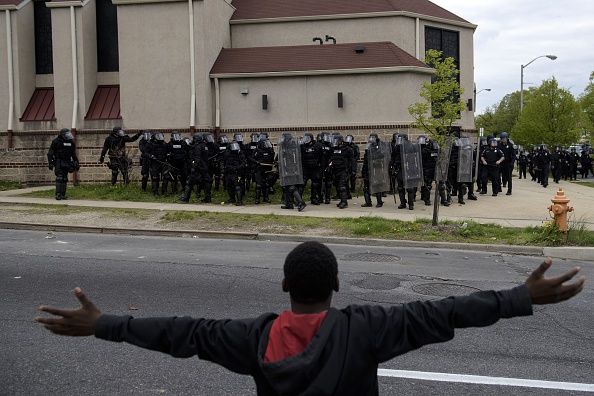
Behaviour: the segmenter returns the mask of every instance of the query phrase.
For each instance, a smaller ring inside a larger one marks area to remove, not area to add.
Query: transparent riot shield
[[[370,193],[373,194],[385,192],[390,190],[390,178],[389,171],[391,155],[391,148],[388,142],[379,142],[379,144],[372,144],[369,149],[368,154],[369,183],[370,189]]]
[[[440,146],[438,154],[435,177],[437,181],[446,181],[449,168],[449,164],[452,145],[454,139],[448,138],[443,146]]]
[[[401,146],[402,178],[405,189],[420,187],[423,185],[423,172],[421,146],[417,143],[413,143],[406,140]]]
[[[301,156],[301,151],[298,140],[296,137],[290,134],[285,133],[280,136],[278,147],[278,157],[279,179],[281,186],[299,185],[303,184],[303,174]]]
[[[458,170],[457,179],[458,183],[472,183],[473,153],[473,147],[471,142],[469,138],[460,138],[461,143],[459,148],[458,165]]]

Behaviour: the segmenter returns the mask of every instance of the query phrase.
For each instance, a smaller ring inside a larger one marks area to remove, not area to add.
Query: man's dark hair
[[[324,245],[318,242],[306,242],[299,245],[290,252],[286,258],[284,265],[284,275],[287,286],[292,299],[299,303],[308,304],[316,303],[325,301],[330,295],[333,290],[338,291],[337,277],[338,269],[336,258],[330,249]]]

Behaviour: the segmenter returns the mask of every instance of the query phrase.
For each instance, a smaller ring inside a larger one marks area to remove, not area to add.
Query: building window
[[[425,32],[425,51],[432,49],[443,52],[444,58],[450,57],[454,58],[457,67],[459,68],[460,63],[459,44],[459,32],[430,27],[426,27]]]
[[[52,34],[51,13],[51,9],[47,8],[44,1],[34,1],[34,25],[35,47],[35,54],[36,74],[52,74],[53,72]]]
[[[96,0],[96,17],[97,39],[97,50],[98,72],[115,72],[119,71],[118,27],[117,26],[117,7],[109,0]]]

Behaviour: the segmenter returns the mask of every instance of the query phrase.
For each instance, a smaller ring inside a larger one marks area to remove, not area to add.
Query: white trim
[[[124,5],[143,4],[166,3],[181,2],[186,1],[184,0],[112,0],[113,5]],[[191,0],[194,1],[203,1],[201,0]]]
[[[195,59],[194,36],[194,17],[193,0],[188,0],[189,25],[190,45],[189,43],[190,59],[190,72],[191,96],[190,101],[191,105],[190,118],[190,128],[195,127],[196,119],[196,94],[195,71]]]
[[[5,10],[6,14],[6,33],[7,49],[8,73],[9,97],[8,120],[7,131],[13,131],[14,111],[14,77],[13,60],[12,37],[12,26],[11,19],[10,10]]]
[[[214,79],[215,85],[215,127],[220,127],[221,116],[220,101],[220,87],[219,80],[220,79],[216,78]]]
[[[269,125],[260,124],[248,125],[240,125],[220,126],[220,128],[224,130],[235,129],[252,129],[256,128],[261,129],[286,129],[301,130],[304,128],[326,128],[331,127],[336,129],[345,128],[354,128],[369,129],[368,126],[376,127],[379,126],[405,126],[408,128],[412,128],[414,124],[414,121],[385,121],[380,122],[375,121],[371,122],[351,123],[308,123],[296,125],[285,125],[281,124]]]
[[[405,11],[384,11],[382,12],[359,13],[345,14],[322,15],[302,16],[276,17],[271,18],[245,19],[230,20],[230,24],[247,24],[270,23],[321,20],[346,19],[373,18],[378,17],[384,17],[403,16],[415,18],[419,18],[423,20],[438,22],[461,27],[475,29],[479,26],[468,22],[465,22],[453,20]],[[123,1],[121,0],[113,0],[116,1]]]
[[[440,373],[434,372],[411,371],[401,370],[378,369],[378,376],[387,377],[402,378],[441,382],[447,382],[477,384],[501,386],[507,386],[546,389],[553,389],[571,391],[594,392],[594,384],[582,383],[560,382],[515,378],[469,375]]]
[[[289,71],[269,72],[243,73],[226,73],[210,74],[210,78],[245,78],[268,77],[295,76],[335,75],[352,74],[390,73],[399,72],[409,72],[429,74],[435,74],[435,70],[431,68],[418,66],[396,66],[392,67],[361,68],[355,69],[342,69],[320,70]]]
[[[421,60],[420,53],[420,18],[416,18],[415,21],[415,55],[417,59]]]
[[[91,0],[85,0],[81,1],[79,0],[75,0],[73,1],[49,2],[45,3],[48,8],[57,8],[78,7],[82,7],[86,6],[89,2]]]

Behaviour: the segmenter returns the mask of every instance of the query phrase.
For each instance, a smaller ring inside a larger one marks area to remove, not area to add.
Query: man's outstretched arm
[[[584,276],[573,283],[568,283],[581,269],[577,267],[560,276],[546,279],[544,275],[553,263],[548,257],[528,278],[524,285],[512,289],[499,291],[484,291],[461,297],[452,297],[435,301],[415,302],[386,308],[380,306],[362,307],[362,312],[370,324],[374,347],[379,362],[385,361],[402,354],[428,344],[447,341],[453,338],[455,328],[480,327],[491,325],[500,319],[532,315],[532,304],[552,304],[567,300],[578,294],[583,288],[585,281]]]

